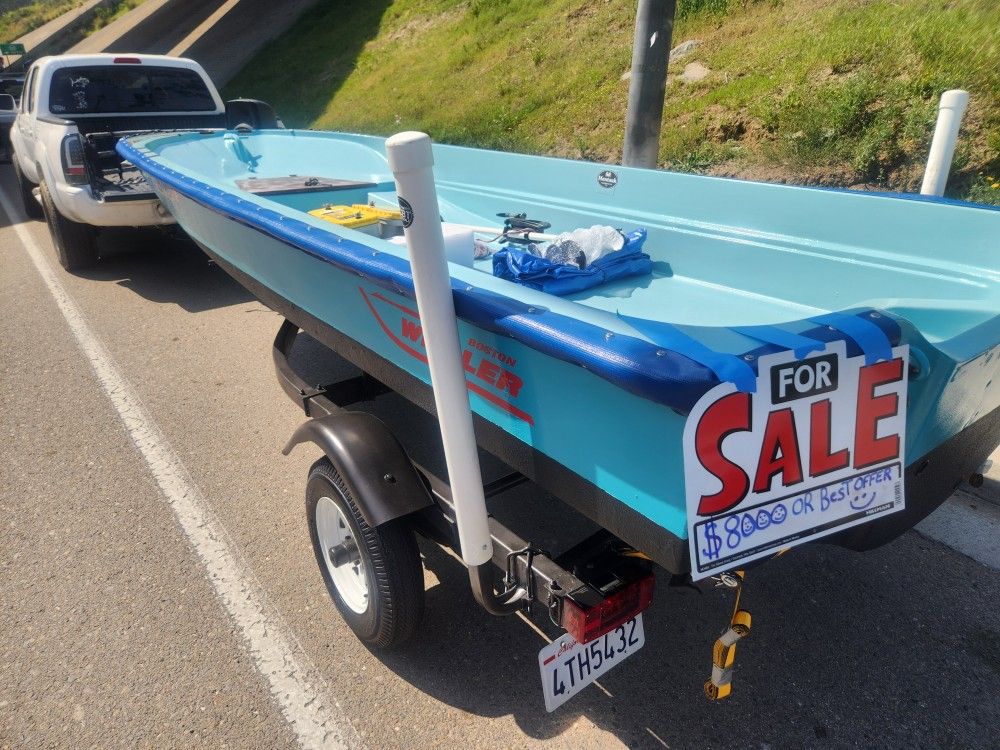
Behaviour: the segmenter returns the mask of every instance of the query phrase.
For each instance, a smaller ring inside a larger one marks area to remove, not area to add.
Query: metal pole
[[[657,163],[669,57],[676,6],[676,0],[639,0],[637,11],[622,165],[655,169]]]

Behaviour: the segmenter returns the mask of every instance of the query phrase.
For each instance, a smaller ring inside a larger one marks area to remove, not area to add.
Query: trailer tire
[[[93,227],[70,220],[61,214],[53,202],[47,183],[43,179],[39,185],[43,211],[57,254],[60,265],[67,271],[75,271],[84,269],[94,264],[97,260],[96,232]]]
[[[315,463],[310,471],[306,492],[306,512],[313,549],[327,589],[343,619],[362,642],[375,649],[389,650],[402,646],[413,638],[422,618],[424,606],[423,570],[414,534],[404,518],[397,518],[373,528],[366,523],[350,489],[328,459],[324,458]],[[332,535],[338,541],[341,533],[356,542],[356,553],[365,582],[363,598],[359,596],[358,585],[340,570],[352,563],[332,564],[328,548]],[[340,531],[331,531],[331,520],[339,524]]]
[[[25,213],[29,218],[39,220],[44,219],[44,215],[42,207],[33,194],[33,186],[23,174],[18,164],[17,155],[11,150],[11,159],[18,190]]]

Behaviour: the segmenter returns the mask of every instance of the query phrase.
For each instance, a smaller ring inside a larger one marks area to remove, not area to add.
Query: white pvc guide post
[[[960,127],[969,99],[969,93],[963,90],[950,90],[943,93],[940,101],[938,118],[933,137],[920,193],[924,195],[943,196],[947,182]]]
[[[456,515],[456,520],[463,560],[467,566],[477,566],[492,560],[492,547],[478,455],[467,391],[458,331],[432,168],[433,160],[430,137],[420,132],[402,132],[385,141],[389,164],[394,175],[398,199],[403,215],[404,234],[410,260],[419,312]]]

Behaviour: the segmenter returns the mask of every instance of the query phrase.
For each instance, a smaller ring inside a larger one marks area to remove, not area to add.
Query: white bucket
[[[445,254],[448,261],[454,263],[468,267],[473,267],[475,249],[473,228],[467,225],[447,223],[442,223],[442,231],[445,243]]]
[[[446,259],[450,262],[472,268],[474,259],[475,248],[474,241],[474,227],[469,225],[446,222],[442,222],[442,232],[444,239]],[[405,239],[401,236],[387,239],[392,243],[405,246]]]

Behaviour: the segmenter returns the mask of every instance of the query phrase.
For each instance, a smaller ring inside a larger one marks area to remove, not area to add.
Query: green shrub
[[[966,199],[970,201],[989,205],[1000,206],[1000,176],[996,177],[985,175],[979,175],[969,189]]]

